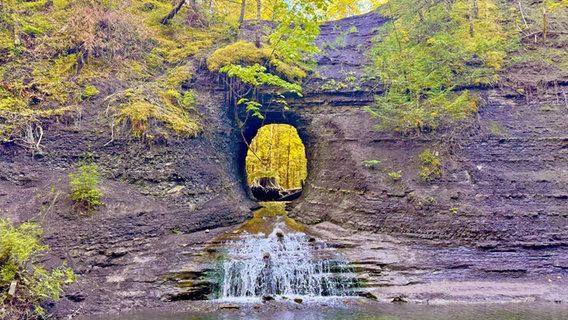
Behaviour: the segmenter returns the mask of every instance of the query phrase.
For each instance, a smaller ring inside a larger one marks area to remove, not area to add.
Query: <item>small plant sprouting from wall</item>
[[[425,199],[427,203],[434,205],[437,205],[437,199],[435,197],[431,196],[432,197],[429,197]]]
[[[442,177],[442,164],[438,156],[437,152],[432,152],[428,147],[419,155],[422,165],[422,170],[419,175],[422,180],[426,182],[432,182]]]
[[[71,197],[75,201],[74,209],[81,213],[87,213],[92,212],[98,208],[102,203],[101,198],[103,195],[98,186],[101,182],[98,166],[93,162],[91,154],[87,161],[78,164],[77,169],[77,173],[69,173],[70,183],[71,188],[72,186]]]
[[[487,126],[487,127],[489,131],[490,135],[497,137],[505,137],[509,135],[507,128],[500,123],[496,121],[490,121]]]
[[[401,171],[400,170],[398,171],[393,171],[386,174],[394,181],[399,181],[402,177]]]
[[[380,160],[373,159],[371,160],[364,160],[363,163],[366,168],[368,168],[373,171],[377,169],[377,167],[380,162]]]

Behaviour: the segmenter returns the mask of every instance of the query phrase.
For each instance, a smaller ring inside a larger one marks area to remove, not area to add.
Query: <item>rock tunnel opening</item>
[[[253,197],[260,201],[290,201],[298,198],[301,194],[307,174],[307,161],[305,147],[295,127],[288,124],[277,123],[265,125],[260,128],[250,143],[247,152],[245,163],[248,184]]]

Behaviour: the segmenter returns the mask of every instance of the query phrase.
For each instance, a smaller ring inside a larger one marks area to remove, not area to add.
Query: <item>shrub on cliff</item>
[[[70,179],[70,184],[72,188],[71,196],[75,203],[74,208],[81,212],[93,212],[102,202],[100,199],[103,195],[98,188],[98,186],[101,182],[101,180],[97,165],[93,163],[83,163],[78,166],[76,174],[72,173],[69,174]]]
[[[38,224],[26,222],[15,228],[10,220],[0,219],[0,319],[28,319],[45,318],[46,313],[41,304],[48,299],[58,300],[65,285],[73,282],[75,277],[73,270],[64,265],[51,271],[47,271],[38,261],[38,255],[48,250],[48,246],[41,243],[42,229]]]

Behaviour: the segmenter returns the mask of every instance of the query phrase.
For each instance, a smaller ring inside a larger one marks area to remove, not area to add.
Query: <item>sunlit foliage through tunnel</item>
[[[272,124],[261,127],[256,136],[252,139],[246,158],[246,169],[252,194],[257,199],[263,201],[281,201],[292,200],[300,196],[303,184],[307,174],[307,162],[305,148],[296,130],[293,126],[285,124]]]

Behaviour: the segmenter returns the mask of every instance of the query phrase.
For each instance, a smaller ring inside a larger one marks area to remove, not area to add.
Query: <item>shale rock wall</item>
[[[104,112],[105,105],[101,98],[86,106],[80,118],[60,119],[56,122],[44,123],[44,135],[40,150],[27,150],[12,144],[0,144],[0,216],[10,218],[16,223],[30,219],[42,223],[44,230],[44,242],[50,246],[50,254],[44,257],[47,267],[59,265],[64,261],[76,271],[79,280],[70,287],[56,309],[59,315],[125,311],[134,308],[149,308],[162,306],[170,285],[169,274],[185,270],[207,241],[221,234],[225,226],[237,224],[252,216],[250,208],[258,205],[249,200],[240,180],[242,176],[236,165],[240,150],[240,134],[236,131],[224,105],[224,95],[210,88],[201,89],[199,95],[204,131],[199,137],[187,139],[173,136],[154,142],[131,140],[123,136],[114,138]],[[83,159],[90,152],[102,173],[103,205],[92,214],[76,214],[69,196],[70,189],[68,173],[75,171],[75,163]],[[115,88],[112,83],[107,85],[110,95]]]

